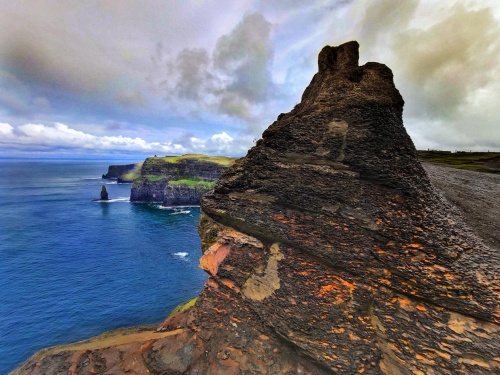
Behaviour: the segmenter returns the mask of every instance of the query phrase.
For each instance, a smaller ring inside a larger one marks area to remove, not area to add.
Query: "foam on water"
[[[93,200],[93,202],[104,203],[108,203],[125,202],[130,202],[130,198],[128,197],[120,197],[118,198],[111,199],[105,200]]]
[[[188,210],[173,210],[175,211],[170,214],[173,215],[184,214],[188,214],[192,211]]]

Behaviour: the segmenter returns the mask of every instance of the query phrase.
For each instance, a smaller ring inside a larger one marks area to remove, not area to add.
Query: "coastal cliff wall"
[[[139,202],[160,203],[170,206],[175,205],[199,205],[201,196],[213,187],[215,182],[221,175],[234,161],[234,159],[225,157],[214,157],[193,154],[179,157],[161,157],[147,158],[144,163],[141,170],[141,176],[134,180],[131,190],[131,201]]]
[[[150,203],[159,202],[163,202],[164,198],[164,191],[167,185],[168,180],[165,178],[158,180],[151,180],[151,181],[146,178],[139,178],[134,181],[131,189],[131,193],[130,200],[136,202],[146,202]]]
[[[75,373],[232,374],[496,374],[500,373],[500,254],[486,245],[464,222],[460,212],[433,188],[402,122],[403,99],[394,85],[391,69],[376,62],[358,66],[358,43],[351,42],[335,47],[326,46],[319,54],[318,71],[305,91],[301,102],[290,113],[282,114],[264,133],[261,141],[219,178],[213,190],[201,199],[202,218],[199,227],[203,253],[199,266],[210,275],[195,304],[167,318],[156,330],[116,333],[75,345],[51,349],[34,356],[14,373],[19,374],[40,373],[40,368],[55,373],[72,368]]]
[[[211,188],[196,186],[180,185],[175,186],[167,186],[164,191],[163,206],[180,206],[198,204],[201,200],[202,196],[212,189]]]

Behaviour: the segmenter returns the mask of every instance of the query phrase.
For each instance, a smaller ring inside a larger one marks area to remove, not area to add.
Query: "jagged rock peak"
[[[429,190],[430,183],[418,160],[415,148],[403,125],[402,114],[404,102],[399,92],[395,87],[391,70],[382,64],[372,62],[358,67],[358,42],[349,42],[337,47],[325,46],[319,54],[318,63],[319,69],[306,89],[299,104],[289,113],[280,115],[277,120],[263,133],[263,138],[249,154],[250,159],[256,153],[262,153],[289,160],[295,158],[299,162],[348,169],[360,174],[361,179],[371,181],[404,191],[408,194],[421,194]]]
[[[323,110],[325,104],[339,104],[338,100],[347,99],[346,105],[353,106],[363,104],[368,100],[375,104],[394,107],[401,112],[404,102],[399,92],[394,85],[392,71],[385,65],[378,63],[370,62],[362,66],[358,66],[359,56],[359,45],[355,40],[336,47],[325,46],[319,54],[318,59],[318,72],[303,95],[301,104],[311,110],[310,106],[323,104]]]
[[[355,41],[351,41],[337,47],[325,46],[318,55],[318,71],[320,72],[328,70],[346,70],[358,68],[359,54],[359,44]]]

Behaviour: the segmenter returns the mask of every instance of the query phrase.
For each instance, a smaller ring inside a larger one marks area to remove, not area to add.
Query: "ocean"
[[[169,208],[156,204],[140,204],[128,202],[131,184],[119,184],[99,178],[110,164],[123,164],[119,161],[3,160],[0,164],[0,373],[5,375],[41,348],[82,340],[116,328],[161,322],[176,305],[197,295],[206,279],[206,274],[197,267],[201,253],[197,228],[200,212],[198,207]],[[104,183],[109,194],[110,202],[95,202]]]

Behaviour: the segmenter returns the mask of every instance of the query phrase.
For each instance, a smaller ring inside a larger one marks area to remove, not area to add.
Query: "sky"
[[[317,54],[324,45],[337,45],[352,40],[360,42],[360,65],[372,60],[383,63],[392,69],[396,86],[405,98],[404,124],[418,149],[500,151],[500,1],[494,0],[247,0],[143,0],[0,0],[0,157],[125,157],[141,159],[145,156],[202,153],[216,155],[243,156],[281,112],[289,112],[298,102],[317,69]]]

